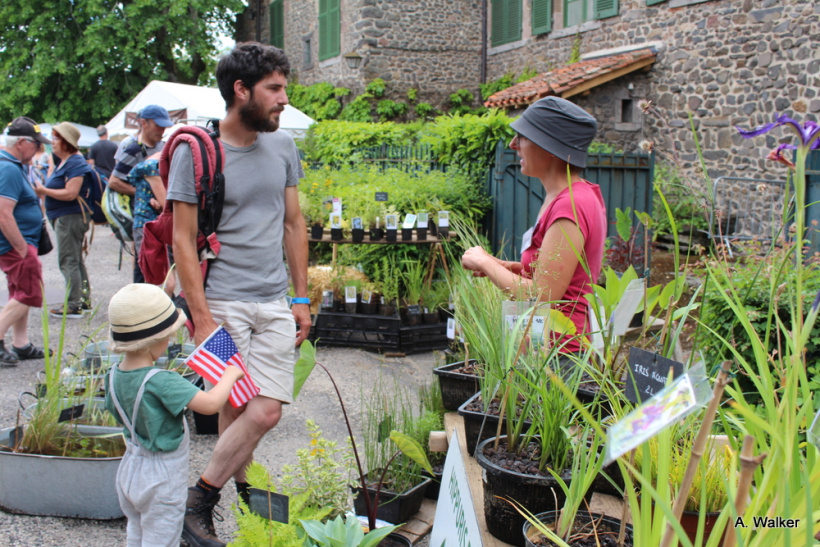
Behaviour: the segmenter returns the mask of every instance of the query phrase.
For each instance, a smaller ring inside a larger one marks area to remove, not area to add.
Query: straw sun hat
[[[110,326],[110,347],[112,351],[119,353],[137,351],[148,349],[158,341],[172,335],[186,323],[186,316],[177,309],[172,301],[162,289],[154,285],[146,284],[129,284],[117,292],[110,300],[108,311]]]

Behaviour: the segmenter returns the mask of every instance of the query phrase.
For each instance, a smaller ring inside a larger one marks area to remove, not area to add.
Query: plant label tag
[[[253,513],[269,520],[287,524],[289,521],[289,500],[288,496],[255,488],[249,488],[249,509]]]
[[[389,214],[391,215],[386,215],[385,219],[386,229],[389,230],[398,230],[398,217],[394,214]]]
[[[375,192],[375,201],[378,202],[387,202],[388,200],[388,192]]]
[[[345,286],[345,303],[357,303],[357,290],[355,286]]]
[[[80,404],[75,406],[66,408],[61,411],[58,418],[57,422],[60,423],[73,420],[78,418],[82,416],[84,411],[84,404]]]
[[[332,214],[335,214],[341,216],[342,214],[342,202],[341,198],[334,197],[333,199],[332,197]]]
[[[333,307],[333,290],[326,290],[322,292],[322,302],[321,306],[328,309]]]
[[[355,229],[363,229],[363,225],[361,217],[354,217],[352,220],[352,228]]]
[[[810,427],[807,433],[807,439],[819,449],[820,449],[820,411],[818,411],[814,418]]]
[[[331,228],[335,229],[339,229],[342,227],[341,222],[341,214],[339,213],[335,213],[335,212],[330,215],[330,220]]]
[[[422,314],[422,310],[420,305],[410,305],[412,306],[407,306],[406,311],[407,315],[420,315]]]
[[[392,416],[388,416],[378,424],[377,429],[377,442],[381,443],[390,438],[390,433],[394,427],[393,422]]]
[[[361,294],[361,302],[366,304],[370,304],[372,300],[372,295],[373,295],[372,291],[368,290],[363,290]]]
[[[411,213],[406,215],[402,227],[405,229],[411,229],[415,227],[416,223],[417,216]]]
[[[703,364],[700,362],[691,368],[608,429],[606,443],[606,459],[604,465],[607,465],[622,455],[644,443],[671,425],[678,422],[693,412],[707,404],[713,395],[709,381],[705,374]]]
[[[438,227],[449,227],[449,211],[439,211],[438,214]]]
[[[630,323],[644,297],[645,289],[645,279],[634,279],[627,287],[620,301],[613,312],[612,316],[608,319],[609,327],[613,335],[618,336],[622,336],[626,334]]]
[[[428,227],[429,217],[428,213],[419,213],[418,215],[417,226],[419,228],[425,229]]]
[[[456,323],[454,318],[450,317],[447,321],[446,335],[448,339],[453,340],[455,339]]]
[[[664,357],[655,353],[632,347],[629,352],[628,363],[628,376],[626,382],[625,397],[632,403],[639,404],[644,400],[650,398],[666,386],[668,374],[671,367],[673,380],[683,374],[684,364]]]

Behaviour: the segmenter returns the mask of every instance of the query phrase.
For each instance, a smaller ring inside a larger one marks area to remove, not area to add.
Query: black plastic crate
[[[401,351],[405,353],[439,350],[447,349],[452,341],[447,338],[447,322],[437,324],[408,326],[400,327]]]
[[[357,347],[371,349],[396,351],[400,349],[400,319],[396,317],[376,315],[348,314],[332,312],[326,313],[317,314],[313,330],[313,335],[320,345]]]

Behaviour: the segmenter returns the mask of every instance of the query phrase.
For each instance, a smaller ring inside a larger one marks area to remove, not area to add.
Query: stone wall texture
[[[709,175],[784,178],[783,170],[765,157],[787,134],[786,130],[749,140],[741,138],[733,126],[751,127],[771,122],[776,112],[817,121],[820,109],[820,3],[810,0],[674,0],[647,7],[645,0],[620,0],[619,15],[567,29],[561,28],[561,0],[555,0],[553,32],[532,37],[529,18],[530,0],[524,0],[522,40],[489,50],[487,61],[488,82],[510,73],[519,74],[526,68],[544,72],[566,63],[576,51],[585,54],[604,49],[645,44],[658,45],[658,60],[648,71],[630,74],[571,98],[596,116],[600,123],[598,139],[635,152],[643,139],[654,142],[660,154],[669,154],[673,146],[683,166],[697,175],[699,161],[689,119],[696,129]],[[402,99],[410,87],[419,89],[419,98],[439,105],[448,94],[463,87],[477,93],[481,56],[481,0],[342,0],[341,54],[355,49],[366,58],[361,68],[352,72],[340,57],[318,62],[318,0],[285,0],[285,48],[303,85],[323,81],[361,91],[368,81],[380,76],[387,82],[392,98]],[[312,63],[303,63],[304,37],[313,36]],[[237,36],[253,36],[254,25],[240,17]],[[658,115],[637,110],[638,101],[650,100]],[[624,123],[623,104],[633,104],[629,123]],[[267,38],[267,14],[263,14],[263,35]]]

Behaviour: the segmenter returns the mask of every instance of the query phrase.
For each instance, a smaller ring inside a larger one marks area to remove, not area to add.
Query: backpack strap
[[[224,150],[219,139],[218,120],[210,120],[215,130],[209,131],[204,128],[195,126],[183,126],[172,135],[162,150],[160,161],[160,176],[167,189],[171,159],[178,146],[183,142],[189,145],[192,155],[195,185],[199,209],[198,222],[199,231],[206,237],[216,232],[221,216],[224,203],[225,181],[222,171],[223,166]],[[165,207],[171,210],[171,201],[167,199]]]

